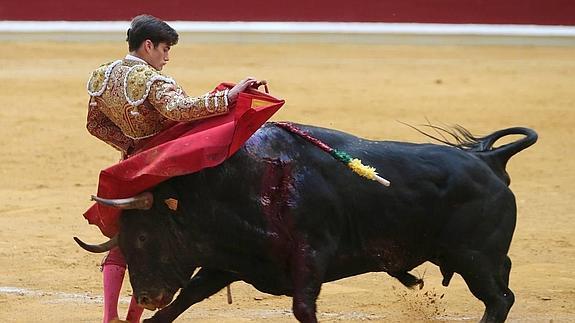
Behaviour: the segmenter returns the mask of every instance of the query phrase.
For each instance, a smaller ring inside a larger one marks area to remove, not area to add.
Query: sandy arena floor
[[[287,104],[274,118],[331,127],[370,138],[426,142],[426,138],[400,123],[420,124],[429,121],[440,124],[461,124],[479,135],[510,126],[528,126],[538,131],[540,139],[536,145],[514,157],[508,166],[519,207],[518,223],[510,253],[513,263],[511,286],[517,298],[508,318],[512,322],[575,322],[575,213],[574,128],[575,122],[575,47],[499,46],[428,46],[376,44],[298,44],[292,43],[194,44],[187,41],[173,48],[171,62],[164,71],[178,80],[189,93],[203,94],[221,81],[235,81],[249,75],[269,80],[272,93],[287,100]],[[0,56],[0,148],[0,322],[99,322],[102,313],[100,264],[101,256],[87,253],[76,246],[71,237],[77,235],[88,241],[98,242],[103,239],[97,228],[86,223],[81,214],[90,205],[89,196],[94,193],[99,170],[117,161],[118,153],[90,136],[85,129],[87,95],[85,85],[89,72],[100,64],[124,56],[126,46],[120,41],[100,43],[5,41]],[[432,265],[426,264],[413,271],[426,280],[425,289],[418,291],[407,290],[384,273],[367,274],[324,285],[318,304],[319,319],[323,321],[429,322],[478,321],[484,306],[470,294],[460,277],[456,276],[449,288],[441,287],[439,271]],[[289,298],[266,295],[245,284],[235,282],[232,286],[234,303],[227,306],[224,291],[188,310],[178,321],[213,322],[294,322]],[[130,288],[126,279],[121,313],[125,313]]]

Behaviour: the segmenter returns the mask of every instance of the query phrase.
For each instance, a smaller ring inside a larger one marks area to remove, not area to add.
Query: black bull
[[[507,255],[516,223],[516,205],[505,166],[510,157],[536,142],[538,134],[527,128],[505,129],[481,138],[475,138],[464,132],[457,132],[459,144],[451,146],[365,140],[339,131],[299,125],[302,130],[374,167],[391,182],[390,188],[356,175],[328,154],[304,139],[268,123],[251,137],[241,150],[220,166],[189,175],[173,178],[157,186],[150,192],[127,201],[103,200],[99,202],[124,208],[117,240],[129,266],[131,283],[139,303],[149,309],[161,308],[150,321],[170,322],[192,305],[212,295],[234,281],[245,281],[262,292],[293,296],[293,314],[301,322],[316,322],[316,302],[322,283],[368,272],[386,272],[410,287],[424,283],[407,272],[428,260],[439,267],[446,287],[455,272],[461,275],[471,291],[486,307],[482,320],[489,322],[504,322],[514,301],[514,295],[508,287],[511,261]],[[519,140],[494,148],[493,144],[502,136],[523,134]],[[99,245],[87,245],[77,240],[88,251],[102,251],[110,248],[115,242]],[[134,205],[143,205],[142,199],[154,202],[150,209],[129,209]],[[170,304],[174,294],[181,288],[178,298]]]

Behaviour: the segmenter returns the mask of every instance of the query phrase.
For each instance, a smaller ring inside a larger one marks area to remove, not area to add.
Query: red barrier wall
[[[0,20],[37,20],[100,21],[119,20],[126,21],[141,13],[148,13],[167,20],[210,21],[319,21],[342,22],[406,22],[429,23],[458,23],[575,25],[575,0],[290,0],[251,0],[247,1],[229,0],[124,0],[99,0],[93,1],[71,0],[0,0]]]

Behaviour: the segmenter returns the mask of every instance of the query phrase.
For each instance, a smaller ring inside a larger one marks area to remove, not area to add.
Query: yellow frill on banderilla
[[[350,169],[357,174],[368,179],[376,181],[385,186],[390,186],[390,182],[387,180],[379,176],[375,168],[367,165],[362,164],[361,160],[356,158],[352,158],[347,164]]]
[[[356,173],[361,176],[371,180],[375,180],[375,178],[377,175],[376,169],[373,167],[365,165],[363,165],[361,160],[356,158],[354,158],[348,163],[348,167],[354,171]]]

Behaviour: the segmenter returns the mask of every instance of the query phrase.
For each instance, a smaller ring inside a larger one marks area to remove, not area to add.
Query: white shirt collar
[[[134,56],[130,54],[127,54],[125,58],[125,59],[129,60],[133,60],[142,62],[147,64],[148,63],[144,60],[138,57]]]

